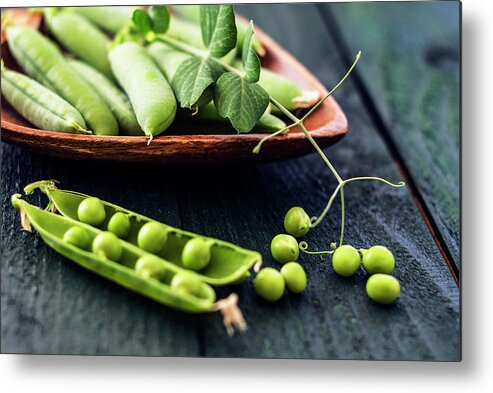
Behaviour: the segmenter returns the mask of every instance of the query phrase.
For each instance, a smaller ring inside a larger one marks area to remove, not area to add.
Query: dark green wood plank
[[[390,189],[377,184],[367,183],[347,187],[348,214],[347,241],[362,246],[382,243],[394,250],[397,260],[396,276],[402,281],[403,293],[395,307],[385,308],[372,303],[364,293],[365,277],[361,272],[353,279],[343,280],[331,271],[328,257],[302,256],[301,261],[306,268],[309,279],[308,290],[301,296],[286,296],[277,304],[268,304],[254,295],[251,280],[238,287],[242,307],[250,327],[244,335],[231,339],[222,335],[222,327],[217,319],[207,317],[204,327],[205,354],[209,356],[230,356],[308,358],[457,360],[460,354],[459,307],[458,290],[427,228],[407,191]],[[217,169],[211,176],[207,170],[191,170],[182,176],[180,206],[182,221],[187,228],[238,242],[244,246],[256,248],[263,253],[266,265],[278,266],[269,256],[269,240],[282,230],[282,217],[291,205],[298,204],[316,215],[322,208],[336,183],[318,156],[311,156],[248,168]],[[239,7],[243,14],[253,18],[258,24],[299,58],[329,86],[335,84],[344,71],[334,45],[325,31],[315,8],[309,5],[251,5]],[[349,118],[351,130],[342,142],[327,151],[344,176],[374,174],[398,181],[399,175],[353,86],[349,83],[336,95]],[[339,218],[336,212],[306,238],[313,247],[322,249],[338,238]],[[189,194],[189,184],[196,184],[197,193]]]
[[[174,197],[174,175],[172,170],[153,167],[139,167],[67,161],[29,153],[2,143],[2,207],[1,334],[2,353],[27,353],[192,356],[200,355],[196,324],[200,317],[186,314],[166,308],[122,288],[81,268],[52,250],[34,233],[25,233],[20,230],[19,216],[10,205],[10,197],[13,193],[22,192],[22,188],[30,182],[42,179],[57,179],[64,188],[82,191],[125,206],[174,225],[181,225]],[[32,201],[41,206],[46,204],[46,198],[32,196]]]
[[[380,3],[376,2],[358,3],[338,3],[318,6],[328,8],[336,21],[335,26],[329,14],[328,25],[338,30],[343,42],[339,47],[347,50],[346,57],[358,50],[363,50],[363,60],[357,70],[363,81],[364,86],[384,123],[386,129],[396,146],[417,186],[450,254],[453,263],[458,268],[460,263],[459,168],[460,87],[459,74],[460,39],[459,32],[460,2],[434,2]]]

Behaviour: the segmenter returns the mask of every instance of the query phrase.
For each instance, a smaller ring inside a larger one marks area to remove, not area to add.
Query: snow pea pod
[[[20,194],[14,194],[12,198],[12,206],[21,213],[21,221],[23,229],[30,232],[33,227],[51,248],[85,268],[124,287],[174,309],[192,313],[202,313],[220,311],[224,316],[224,321],[229,334],[234,333],[233,324],[241,330],[245,330],[246,324],[237,305],[238,296],[233,293],[227,298],[216,301],[216,295],[212,287],[191,272],[150,254],[126,242],[117,239],[118,245],[121,252],[117,262],[71,242],[69,237],[65,236],[69,231],[73,237],[75,227],[82,232],[88,241],[94,244],[105,232],[67,217],[55,214],[47,210],[42,210],[22,200]],[[159,274],[149,275],[149,261],[152,266]],[[184,282],[193,283],[193,292],[189,286],[178,285]],[[141,268],[147,266],[147,270]]]
[[[129,99],[115,84],[104,75],[86,63],[77,60],[67,59],[68,62],[83,79],[100,95],[116,118],[122,135],[144,135],[139,125]]]
[[[139,124],[150,141],[153,137],[165,131],[174,120],[177,109],[177,103],[171,86],[143,47],[133,42],[127,42],[114,47],[109,54],[110,62],[114,73],[119,83],[127,94],[131,102]]]
[[[2,61],[1,78],[1,91],[3,95],[16,111],[33,124],[43,130],[49,130],[67,133],[91,133],[85,129],[86,125],[80,113],[70,104],[47,88],[30,78],[17,72],[10,70],[3,66]]]
[[[13,26],[6,28],[7,39],[10,51],[13,56],[26,72],[30,76],[66,100],[79,111],[90,130],[97,135],[118,135],[118,125],[114,116],[101,98],[88,84],[81,80],[77,73],[71,68],[56,45],[36,30],[28,27]]]
[[[94,24],[108,33],[115,34],[127,24],[131,20],[133,12],[138,7],[126,6],[103,6],[99,7],[69,7],[69,9],[84,17]]]
[[[46,8],[44,12],[44,19],[52,35],[70,52],[79,58],[91,65],[109,78],[113,78],[110,65],[108,58],[108,52],[109,40],[103,32],[86,19],[78,14],[67,10],[58,10],[55,8]]]
[[[176,228],[165,224],[159,223],[167,232],[165,246],[155,254],[161,258],[183,269],[182,252],[189,239],[200,238],[210,244],[211,256],[209,264],[202,270],[195,272],[200,279],[209,284],[221,286],[239,282],[250,275],[249,270],[253,265],[261,266],[261,256],[258,252],[247,250],[227,242],[203,236]],[[78,220],[78,208],[81,202],[90,197],[77,192],[58,189],[52,181],[39,181],[26,187],[25,191],[28,195],[38,188],[49,197],[50,202],[62,215],[72,219]],[[112,216],[119,211],[129,216],[130,222],[130,230],[125,241],[134,245],[138,245],[138,237],[140,229],[147,223],[158,223],[156,221],[105,201],[101,201],[106,213],[106,220],[98,227],[106,229]]]

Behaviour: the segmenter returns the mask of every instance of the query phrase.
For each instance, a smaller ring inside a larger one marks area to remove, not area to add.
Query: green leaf
[[[269,95],[261,86],[255,83],[250,83],[237,74],[228,72],[221,75],[216,84],[215,89],[214,103],[219,114],[223,117],[229,118],[235,129],[240,133],[245,133],[251,131],[265,111],[269,103]]]
[[[199,100],[206,89],[217,81],[222,72],[222,67],[215,62],[207,58],[192,57],[181,63],[172,80],[172,85],[178,100],[183,108],[192,108]]]
[[[157,34],[163,34],[167,32],[169,25],[170,21],[170,17],[169,12],[167,6],[151,6],[149,10],[149,15],[152,22],[152,27],[153,31]]]
[[[133,14],[132,16],[132,20],[135,28],[142,36],[147,37],[151,32],[152,34],[152,22],[147,12],[141,9],[136,9]]]
[[[224,56],[236,47],[237,33],[233,5],[202,5],[200,8],[200,19],[202,34],[202,38],[205,46],[213,57],[220,58]]]
[[[260,70],[261,68],[259,59],[253,45],[254,43],[254,32],[253,23],[251,20],[245,34],[242,52],[242,60],[243,66],[245,73],[245,77],[244,77],[247,82],[254,83],[258,82],[260,75]]]

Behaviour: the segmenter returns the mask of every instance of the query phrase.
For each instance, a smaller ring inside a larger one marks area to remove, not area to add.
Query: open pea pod
[[[188,241],[193,238],[201,238],[211,245],[211,256],[209,264],[203,269],[195,273],[200,279],[209,284],[219,286],[234,284],[242,281],[250,276],[249,270],[255,265],[256,270],[260,267],[262,259],[258,252],[248,250],[227,242],[203,236],[160,223],[166,228],[167,234],[166,244],[160,252],[156,255],[180,268],[184,268],[181,258],[183,249]],[[62,215],[78,221],[78,206],[82,201],[90,196],[72,191],[58,189],[53,181],[38,181],[25,187],[26,195],[38,188],[49,197],[50,202]],[[156,221],[102,200],[106,213],[106,218],[99,228],[106,230],[109,221],[116,212],[122,212],[128,215],[131,226],[129,234],[124,241],[137,247],[137,238],[140,228],[147,223]]]
[[[224,314],[224,322],[230,335],[234,333],[233,325],[241,330],[245,330],[246,324],[237,305],[238,298],[236,294],[232,294],[227,298],[216,301],[216,296],[212,287],[195,276],[199,290],[194,294],[180,288],[174,288],[170,285],[173,278],[178,274],[194,274],[165,260],[154,257],[161,265],[159,279],[140,274],[135,269],[137,261],[142,257],[150,254],[118,238],[122,249],[121,258],[116,262],[107,258],[76,246],[64,240],[64,234],[70,229],[77,227],[83,229],[88,235],[91,242],[104,231],[64,216],[59,215],[32,205],[21,199],[21,194],[14,194],[12,198],[12,205],[20,212],[22,226],[24,230],[31,232],[33,226],[46,243],[57,252],[77,263],[83,267],[104,277],[124,287],[172,308],[191,313],[200,313],[220,311]]]

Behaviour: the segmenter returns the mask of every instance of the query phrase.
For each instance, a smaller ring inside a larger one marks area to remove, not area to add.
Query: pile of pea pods
[[[237,305],[238,296],[233,293],[225,299],[216,300],[216,295],[212,286],[222,286],[240,283],[250,276],[250,268],[261,265],[262,259],[258,252],[248,250],[227,242],[189,232],[164,224],[95,197],[72,191],[58,189],[53,181],[38,181],[27,186],[24,190],[27,196],[38,189],[48,197],[50,204],[43,210],[25,201],[19,193],[12,196],[12,205],[20,212],[23,229],[30,231],[33,226],[46,243],[55,250],[83,267],[138,293],[170,307],[187,312],[198,313],[219,311],[223,314],[228,333],[232,334],[234,327],[243,331],[247,326]]]
[[[228,120],[219,115],[209,95],[206,103],[192,116],[192,110],[179,108],[171,82],[179,65],[191,56],[159,41],[147,46],[140,42],[119,42],[114,35],[131,27],[132,15],[136,7],[117,7],[58,7],[36,9],[43,14],[44,31],[13,24],[6,27],[6,36],[10,52],[25,74],[8,69],[2,64],[2,78],[1,91],[6,100],[27,120],[40,129],[68,133],[104,135],[146,136],[149,140],[162,133],[177,119],[209,125],[214,129],[214,124],[228,125]],[[259,83],[269,94],[289,110],[313,105],[318,98],[319,93],[304,90],[293,81],[263,68]],[[167,36],[200,49],[204,48],[198,18],[198,5],[175,6]],[[274,132],[285,128],[286,124],[275,109],[269,109],[260,118],[253,130],[257,132]],[[238,45],[222,60],[237,68],[246,28],[238,23]],[[261,43],[256,40],[254,47],[261,56],[265,53]]]
[[[311,220],[303,208],[297,206],[289,209],[284,218],[284,228],[288,234],[278,234],[272,239],[270,248],[273,259],[283,265],[280,272],[270,266],[260,270],[254,280],[255,289],[260,296],[269,301],[277,301],[284,295],[286,285],[290,292],[301,293],[307,287],[307,276],[302,266],[296,262],[299,256],[300,249],[308,254],[332,254],[332,266],[335,273],[342,277],[351,277],[359,270],[361,265],[370,276],[366,284],[366,292],[369,298],[378,303],[387,305],[393,303],[400,295],[401,289],[399,281],[391,275],[395,265],[395,258],[389,249],[380,245],[373,246],[368,249],[357,249],[350,245],[345,244],[333,247],[331,251],[308,252],[305,248],[306,242],[298,243],[297,238],[301,238],[309,232]]]

